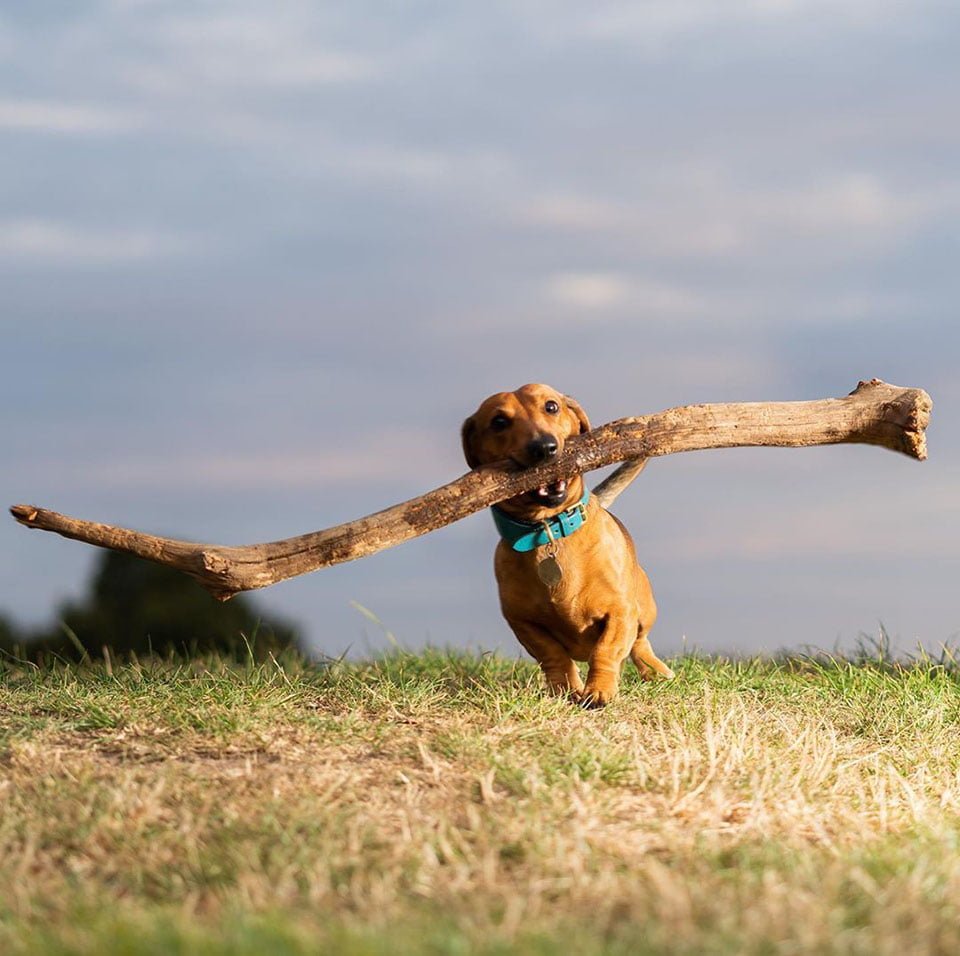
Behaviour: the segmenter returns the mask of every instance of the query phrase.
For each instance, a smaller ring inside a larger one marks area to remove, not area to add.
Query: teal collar
[[[552,540],[570,536],[582,527],[586,520],[586,508],[590,495],[589,490],[585,489],[584,494],[578,503],[568,509],[541,522],[528,522],[514,519],[494,505],[491,509],[494,522],[502,538],[516,552],[528,552],[547,544]]]

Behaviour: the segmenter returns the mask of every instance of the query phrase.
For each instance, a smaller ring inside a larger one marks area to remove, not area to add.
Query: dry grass
[[[952,667],[925,662],[908,669],[833,662],[733,662],[680,659],[671,684],[643,685],[628,679],[623,696],[604,712],[584,712],[542,696],[533,667],[512,661],[428,653],[363,665],[232,667],[217,661],[42,670],[10,665],[0,681],[0,951],[59,953],[404,953],[576,952],[581,953],[957,953],[960,947],[960,682]]]

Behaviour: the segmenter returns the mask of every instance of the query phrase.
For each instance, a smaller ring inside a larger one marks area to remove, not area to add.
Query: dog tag
[[[537,574],[541,581],[548,587],[556,587],[560,582],[562,578],[562,570],[558,562],[555,557],[551,555],[539,562],[537,566]]]

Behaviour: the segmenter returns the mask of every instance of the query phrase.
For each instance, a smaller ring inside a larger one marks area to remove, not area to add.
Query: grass
[[[603,712],[585,712],[543,695],[538,674],[527,662],[427,651],[364,663],[235,665],[216,659],[34,666],[8,661],[0,671],[0,953],[489,954],[510,953],[957,953],[960,949],[960,671],[950,657],[898,666],[885,658],[752,660],[677,659],[675,682],[644,685],[628,674],[621,698]]]

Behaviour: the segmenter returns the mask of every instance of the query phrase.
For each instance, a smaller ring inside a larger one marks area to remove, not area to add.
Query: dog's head
[[[585,412],[576,401],[543,384],[528,384],[512,392],[497,393],[487,398],[463,424],[461,434],[465,458],[471,468],[496,461],[510,459],[524,469],[550,460],[561,453],[567,438],[589,431],[591,426]],[[498,507],[523,520],[538,521],[571,507],[583,496],[583,479],[578,475],[538,488],[500,503]]]

